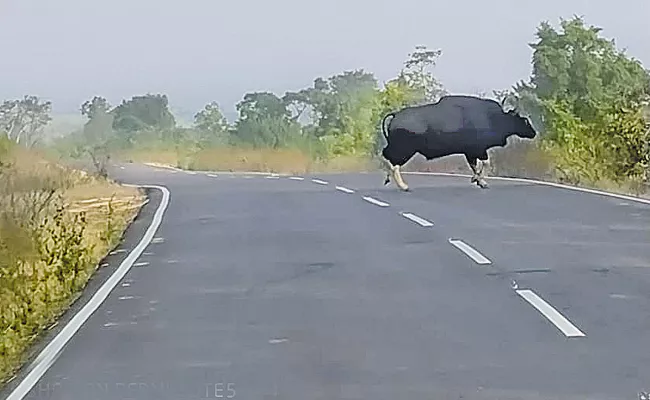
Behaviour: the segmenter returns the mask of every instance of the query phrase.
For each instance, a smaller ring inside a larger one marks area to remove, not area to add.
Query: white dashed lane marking
[[[376,205],[382,207],[388,207],[389,205],[389,203],[384,202],[380,200],[378,200],[368,196],[364,196],[363,199],[368,202]]]
[[[217,178],[218,176],[219,175],[211,174],[207,174],[208,178],[209,177]]]
[[[561,331],[566,337],[582,337],[587,336],[582,332],[565,317],[540,297],[534,292],[528,289],[523,289],[521,290],[516,290],[517,294],[520,296],[535,308]]]
[[[323,185],[327,185],[328,183],[329,182],[318,179],[313,179],[311,180],[314,184],[315,183]]]
[[[127,252],[127,250],[125,249],[119,249],[115,250],[109,253],[109,255],[113,255]]]
[[[305,179],[302,177],[292,176],[288,178],[291,180],[303,181]]]
[[[340,186],[336,186],[336,190],[338,190],[347,193],[354,193],[354,190],[349,189],[345,187]]]
[[[449,243],[456,247],[472,259],[478,264],[482,265],[486,265],[491,264],[491,261],[484,256],[472,247],[461,240],[457,239],[449,239]]]
[[[433,226],[433,223],[414,214],[410,213],[401,213],[402,216],[424,227],[429,227]]]

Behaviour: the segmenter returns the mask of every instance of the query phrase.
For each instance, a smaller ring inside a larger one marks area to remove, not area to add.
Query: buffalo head
[[[515,110],[511,110],[506,113],[511,118],[511,132],[516,135],[523,138],[532,139],[536,137],[537,133],[533,127],[528,117],[523,117]]]

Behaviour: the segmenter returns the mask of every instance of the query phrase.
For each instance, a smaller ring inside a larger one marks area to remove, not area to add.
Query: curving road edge
[[[162,199],[154,215],[151,223],[144,235],[137,245],[122,262],[117,269],[92,297],[58,334],[40,353],[29,367],[29,371],[25,377],[9,395],[6,400],[22,400],[40,379],[54,363],[67,343],[86,321],[99,307],[127,273],[146,248],[151,242],[162,221],[165,212],[170,202],[170,192],[165,186],[151,185],[138,185],[124,184],[124,186],[149,188],[160,190],[162,194]]]

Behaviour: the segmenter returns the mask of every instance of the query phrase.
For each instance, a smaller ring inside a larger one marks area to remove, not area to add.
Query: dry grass
[[[142,162],[159,163],[169,165],[177,166],[190,154],[189,151],[161,150],[158,149],[146,150],[137,149],[139,150],[131,150],[123,151],[113,157],[119,160],[131,162]]]
[[[298,173],[365,171],[374,169],[374,163],[366,158],[358,157],[339,157],[326,160],[315,160],[309,153],[296,149],[251,149],[232,147],[222,147],[202,150],[193,153],[189,151],[159,150],[133,151],[120,154],[119,159],[163,164],[185,169],[196,170],[231,171],[247,171],[300,174]]]
[[[119,241],[122,233],[135,216],[145,197],[135,188],[123,187],[112,182],[64,167],[46,159],[40,154],[13,146],[9,153],[0,151],[0,159],[3,165],[0,169],[0,383],[5,382],[28,357],[31,344],[78,298],[100,261]]]

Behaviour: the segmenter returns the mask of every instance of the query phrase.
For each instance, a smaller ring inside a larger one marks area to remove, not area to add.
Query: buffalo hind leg
[[[483,160],[480,160],[476,157],[470,157],[466,155],[466,159],[470,167],[473,172],[473,176],[471,178],[471,183],[476,183],[480,187],[484,189],[488,187],[488,185],[485,179],[484,172],[485,174],[485,168]]]

